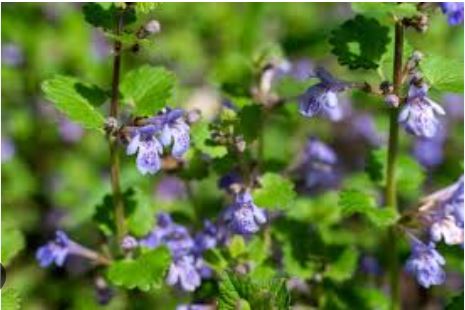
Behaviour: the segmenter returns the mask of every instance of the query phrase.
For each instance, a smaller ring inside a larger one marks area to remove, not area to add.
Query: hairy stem
[[[117,231],[117,235],[119,242],[123,239],[126,233],[126,228],[124,216],[124,203],[120,185],[120,177],[119,156],[117,140],[111,137],[109,143],[111,167],[111,181],[113,196],[113,201],[115,209],[115,218]],[[111,105],[110,110],[110,116],[116,119],[118,118],[119,90],[121,59],[121,55],[122,43],[117,40],[114,43],[114,57],[113,61]],[[118,19],[115,34],[120,36],[123,24],[122,13]]]
[[[387,207],[397,210],[397,198],[396,175],[396,170],[398,150],[398,137],[399,133],[398,120],[398,108],[391,108],[390,113],[389,135],[388,148],[388,153],[386,169],[386,176],[385,199]],[[399,276],[400,272],[397,254],[396,233],[395,227],[390,227],[388,233],[388,252],[390,265],[389,268],[389,276],[391,296],[391,309],[396,310],[400,309],[401,305],[399,285]],[[394,62],[393,75],[393,79],[394,93],[399,97],[402,80],[402,65],[403,45],[404,29],[401,21],[396,23],[395,30]]]

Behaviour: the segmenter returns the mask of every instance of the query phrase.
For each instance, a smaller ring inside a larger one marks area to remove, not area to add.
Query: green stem
[[[392,208],[397,211],[397,195],[396,172],[398,149],[398,137],[399,133],[398,120],[398,108],[391,108],[390,113],[389,138],[388,145],[388,152],[386,172],[386,178],[385,199],[387,207]],[[396,310],[400,309],[401,305],[399,285],[399,277],[400,273],[399,264],[397,253],[397,236],[395,227],[390,227],[388,231],[388,240],[389,270],[389,276],[391,296],[391,309]],[[396,23],[395,30],[394,64],[393,73],[393,81],[394,93],[399,97],[402,80],[402,62],[404,34],[404,29],[401,21]]]
[[[117,232],[117,236],[120,242],[126,234],[126,229],[124,213],[124,202],[121,190],[120,183],[119,148],[118,150],[117,140],[110,136],[109,141],[111,168],[111,181],[113,197],[113,201],[115,209],[115,217]],[[122,44],[120,41],[116,40],[114,44],[114,53],[112,79],[112,91],[110,111],[110,116],[116,119],[118,118],[119,92],[120,71],[121,63],[121,54]],[[116,36],[120,35],[123,25],[123,19],[121,13],[116,26]]]

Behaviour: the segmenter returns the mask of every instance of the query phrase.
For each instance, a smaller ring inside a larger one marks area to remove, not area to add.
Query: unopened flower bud
[[[422,60],[423,58],[423,53],[422,53],[419,51],[414,51],[411,57],[412,60],[416,62],[418,62]]]
[[[235,145],[237,150],[242,153],[243,152],[244,152],[246,147],[246,143],[243,139],[242,137],[238,137],[236,140]]]
[[[191,124],[195,123],[199,121],[201,117],[201,111],[198,109],[192,109],[194,110],[190,110],[187,114],[186,119],[189,124]]]
[[[104,126],[105,131],[109,134],[116,132],[116,131],[118,127],[118,121],[116,118],[112,117],[108,117],[105,121]]]
[[[150,34],[155,34],[160,32],[161,31],[161,27],[160,23],[156,20],[150,20],[144,27],[145,31]]]
[[[380,85],[379,87],[383,94],[389,94],[393,92],[393,86],[390,82],[386,81],[383,81]]]
[[[399,105],[399,97],[397,95],[393,94],[388,94],[390,95],[385,96],[385,103],[390,107],[398,107]]]
[[[133,237],[128,235],[124,237],[121,243],[121,247],[126,251],[130,251],[134,249],[138,246],[138,241]]]

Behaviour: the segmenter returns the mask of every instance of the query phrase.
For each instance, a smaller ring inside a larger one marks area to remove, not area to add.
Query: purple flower
[[[433,218],[433,222],[430,228],[430,232],[431,238],[434,242],[438,242],[443,239],[445,243],[449,245],[458,244],[462,244],[464,239],[463,234],[464,233],[463,228],[459,227],[456,222],[453,216],[445,212],[437,213]]]
[[[179,286],[182,290],[191,292],[195,290],[201,283],[201,277],[196,267],[196,262],[194,257],[190,255],[184,255],[173,262],[170,267],[166,281],[168,285],[175,286]]]
[[[454,218],[458,227],[464,228],[464,179],[463,174],[456,183],[452,185],[451,193],[447,200],[444,201],[446,212],[450,213]]]
[[[180,109],[171,109],[167,108],[160,114],[146,120],[148,124],[141,127],[130,127],[130,133],[131,137],[127,149],[127,154],[131,155],[138,152],[136,163],[138,170],[143,174],[149,173],[154,175],[161,167],[161,163],[160,156],[163,152],[163,147],[171,147],[171,155],[177,158],[181,158],[188,149],[190,144],[189,127],[183,119],[184,111]]]
[[[398,120],[408,133],[412,134],[418,137],[431,138],[435,136],[439,129],[440,123],[436,116],[437,115],[444,115],[445,113],[444,109],[439,105],[427,97],[426,96],[428,88],[425,84],[419,87],[412,84],[410,87],[406,104],[400,112]]]
[[[382,142],[382,138],[380,134],[377,130],[373,118],[368,114],[359,114],[361,115],[356,115],[353,119],[351,123],[353,128],[354,133],[360,136],[369,143],[374,146],[379,146]]]
[[[317,162],[323,164],[327,164],[332,165],[337,162],[337,157],[334,151],[328,146],[316,138],[311,136],[307,144],[304,152],[304,156],[306,161]]]
[[[437,285],[442,284],[445,280],[445,273],[442,267],[445,263],[444,258],[435,250],[435,246],[432,242],[427,245],[415,238],[412,238],[411,246],[412,248],[412,252],[406,263],[406,271],[414,275],[421,286],[428,288],[432,285]]]
[[[23,54],[19,46],[15,44],[11,43],[6,43],[8,44],[2,44],[1,49],[1,59],[3,64],[14,67],[18,66],[22,64],[24,60],[23,58]]]
[[[113,289],[109,287],[105,280],[101,277],[98,277],[95,282],[95,297],[99,305],[106,305],[110,302],[114,295],[114,293]]]
[[[221,189],[228,189],[234,184],[241,184],[242,182],[242,177],[237,172],[233,171],[222,176],[218,182],[218,187]]]
[[[260,208],[255,205],[252,200],[252,197],[249,192],[246,191],[236,194],[234,203],[227,209],[224,215],[224,219],[228,222],[231,228],[234,232],[239,234],[246,235],[255,233],[259,231],[261,225],[265,224],[267,220],[265,212]]]
[[[16,152],[16,150],[15,146],[13,142],[10,138],[2,136],[1,139],[1,159],[2,163],[3,163],[7,162],[13,158]]]
[[[372,256],[364,255],[360,261],[360,268],[362,272],[369,274],[378,276],[382,274],[383,272],[381,267],[379,263],[376,259],[376,258]]]
[[[54,240],[50,241],[45,245],[39,248],[36,253],[36,257],[41,267],[47,267],[54,263],[58,266],[62,267],[69,254],[72,255],[80,256],[95,260],[97,259],[98,255],[94,252],[80,245],[69,239],[67,235],[62,231],[56,231],[56,235]]]
[[[172,146],[171,153],[175,158],[181,158],[187,151],[190,145],[190,135],[189,137],[190,128],[183,119],[184,111],[180,109],[168,109],[163,113],[150,119],[149,118],[149,122],[156,126],[160,126],[161,128],[159,139],[161,143],[164,147]]]
[[[427,168],[432,168],[442,163],[443,159],[443,149],[446,138],[446,131],[445,126],[440,126],[436,135],[429,139],[423,138],[417,138],[414,143],[413,150],[413,155],[421,165]]]
[[[130,155],[137,153],[136,165],[141,174],[145,175],[147,173],[153,174],[157,172],[161,167],[160,154],[162,154],[163,150],[162,146],[159,142],[154,135],[157,129],[154,125],[148,125],[138,128],[134,129],[133,135],[130,142],[127,147],[127,154]]]
[[[457,25],[463,23],[464,17],[464,3],[462,2],[444,2],[439,4],[440,7],[443,13],[447,16],[449,25]]]
[[[437,166],[442,163],[443,159],[443,141],[429,140],[420,138],[415,141],[413,152],[414,156],[420,164],[426,168],[432,168]]]
[[[384,99],[386,104],[390,107],[398,107],[399,105],[399,97],[397,95],[393,94],[387,94]]]
[[[189,304],[187,305],[178,305],[176,308],[176,310],[213,310],[217,308],[211,305],[193,304]]]
[[[327,71],[322,68],[317,68],[315,71],[316,76],[320,79],[320,83],[314,85],[307,89],[307,90],[299,99],[299,110],[302,115],[306,117],[312,117],[320,113],[333,121],[337,121],[341,120],[343,116],[343,112],[338,102],[337,93],[343,91],[347,88],[346,84],[332,77]]]
[[[464,99],[463,95],[451,93],[448,93],[443,96],[442,101],[445,109],[449,117],[448,119],[459,120],[463,120],[464,110]]]
[[[438,242],[442,240],[447,244],[451,245],[456,244],[463,244],[464,238],[464,221],[463,214],[464,206],[463,197],[464,199],[463,175],[457,182],[428,196],[422,200],[423,205],[420,208],[420,214],[422,219],[428,228],[431,238],[434,242]]]
[[[62,139],[66,142],[70,142],[70,143],[79,141],[82,137],[84,133],[84,132],[83,128],[79,125],[64,118],[59,121],[59,132]]]
[[[308,188],[312,188],[320,186],[331,186],[336,180],[334,168],[337,162],[337,157],[334,151],[328,146],[314,137],[311,137],[308,142],[304,150],[302,158],[302,163],[301,165],[305,174],[305,183]]]
[[[149,248],[155,248],[161,245],[166,245],[170,250],[174,258],[182,257],[186,254],[191,252],[194,246],[194,242],[187,229],[183,226],[173,223],[170,216],[165,213],[160,213],[157,218],[157,225],[147,236],[140,241],[140,244]]]
[[[164,201],[173,201],[180,198],[184,198],[186,195],[186,186],[184,182],[180,179],[172,176],[168,176],[163,178],[157,185],[156,193],[156,197]]]
[[[312,62],[310,60],[306,59],[300,59],[293,62],[289,74],[298,80],[303,81],[307,80],[313,73],[314,71],[314,66]]]
[[[66,234],[61,231],[57,231],[55,240],[51,241],[45,245],[39,248],[36,253],[36,259],[38,260],[41,267],[47,267],[53,263],[54,263],[58,266],[63,266],[64,262],[66,258],[69,253],[70,242]]]
[[[218,234],[219,230],[216,225],[215,225],[210,221],[205,219],[204,223],[204,227],[202,231],[196,234],[195,239],[195,246],[196,252],[201,253],[206,250],[212,248],[216,247],[218,242]]]
[[[93,30],[91,34],[91,53],[94,59],[98,61],[101,61],[107,58],[110,54],[111,48],[102,32],[95,30]]]
[[[129,236],[125,236],[121,242],[121,246],[125,251],[129,251],[135,249],[139,245],[137,240],[133,237],[128,235]]]

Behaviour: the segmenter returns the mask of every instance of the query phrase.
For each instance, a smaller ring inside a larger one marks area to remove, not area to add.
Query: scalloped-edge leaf
[[[389,36],[389,28],[383,26],[375,19],[371,18],[367,18],[361,15],[357,15],[352,19],[347,21],[336,29],[332,31],[331,36],[329,41],[332,46],[332,53],[337,56],[339,64],[348,66],[351,69],[374,69],[378,68],[381,58],[385,52],[390,41]]]
[[[44,91],[46,99],[54,103],[55,107],[67,116],[71,120],[87,128],[103,130],[104,118],[100,112],[94,107],[101,105],[106,99],[105,92],[95,85],[84,83],[73,77],[63,76],[59,75],[51,79],[47,80],[42,83],[42,90]]]
[[[169,250],[165,247],[159,247],[155,249],[149,250],[143,253],[137,259],[125,259],[114,262],[110,265],[107,274],[108,278],[114,285],[121,286],[128,289],[139,289],[143,291],[159,288],[164,280],[165,275],[171,263],[171,256]]]
[[[342,208],[342,213],[347,216],[357,213],[361,214],[365,216],[375,225],[380,227],[384,226],[388,226],[393,224],[399,219],[399,215],[394,209],[390,208],[378,208],[375,201],[373,197],[365,193],[358,191],[359,190],[348,189],[340,192],[339,204]]]
[[[271,173],[265,173],[260,179],[261,187],[257,189],[253,192],[253,196],[255,204],[260,207],[270,209],[286,209],[290,207],[294,201],[296,194],[294,190],[294,186],[292,182],[288,180],[277,174]]]
[[[16,289],[12,288],[4,288],[1,292],[1,309],[4,310],[19,310],[21,307],[21,298],[19,294]]]
[[[208,123],[203,121],[194,124],[191,128],[190,132],[194,146],[203,153],[208,155],[213,158],[217,158],[225,156],[227,154],[227,150],[225,146],[219,145],[209,145],[210,136],[210,132],[208,128]]]
[[[24,248],[25,244],[24,236],[19,229],[5,227],[5,225],[2,225],[2,229],[1,258],[2,264],[8,266],[12,259]]]
[[[137,2],[136,5],[136,11],[137,15],[147,14],[152,12],[153,11],[158,8],[159,4],[158,2]]]
[[[120,90],[124,98],[123,102],[134,106],[134,113],[140,116],[145,115],[149,116],[154,114],[165,106],[170,98],[172,97],[176,81],[176,77],[173,73],[162,67],[154,67],[147,65],[145,65],[126,73],[121,82]]]
[[[350,279],[355,271],[357,267],[358,258],[359,254],[355,248],[346,248],[334,262],[330,263],[325,273],[325,276],[337,282],[341,282]]]
[[[222,275],[222,281],[220,282],[218,308],[220,310],[252,309],[257,310],[266,310],[270,309],[283,310],[289,309],[290,305],[290,298],[285,279],[281,278],[274,278],[270,280],[258,281],[254,281],[248,276],[235,274],[231,272],[227,272]]]
[[[428,55],[421,61],[420,65],[422,72],[432,87],[442,92],[450,92],[463,94],[464,89],[463,87],[464,83],[463,59],[462,61],[455,59],[448,58],[438,55]]]

